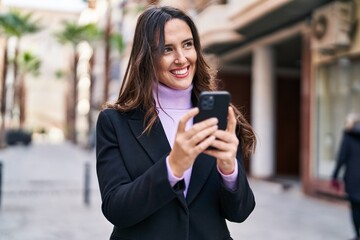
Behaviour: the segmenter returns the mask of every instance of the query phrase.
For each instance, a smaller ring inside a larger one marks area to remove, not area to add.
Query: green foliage
[[[57,70],[56,70],[54,74],[55,74],[56,79],[60,79],[64,78],[67,74],[66,71],[62,70],[63,69],[59,69]]]
[[[83,41],[87,41],[91,43],[99,39],[100,35],[100,32],[95,24],[90,23],[85,25],[80,25],[74,22],[64,21],[63,24],[63,30],[54,34],[58,41],[63,44],[67,44],[69,43],[73,45],[74,47]]]
[[[38,32],[41,28],[40,27],[39,21],[41,20],[32,20],[32,13],[30,13],[24,14],[17,10],[10,10],[9,12],[0,14],[0,28],[2,33],[9,37],[15,36],[15,37],[19,38],[26,34]]]
[[[118,33],[113,33],[110,38],[111,46],[115,48],[119,53],[120,54],[122,53],[125,48],[125,42],[123,38],[122,34]]]
[[[20,70],[23,74],[31,74],[34,76],[38,76],[40,73],[41,61],[37,56],[32,53],[28,51],[26,51],[19,56],[18,63]]]

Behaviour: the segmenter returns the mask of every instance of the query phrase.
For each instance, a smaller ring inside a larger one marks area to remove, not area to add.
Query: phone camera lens
[[[214,103],[214,97],[212,96],[207,96],[202,102],[202,108],[205,110],[209,110],[213,109]]]

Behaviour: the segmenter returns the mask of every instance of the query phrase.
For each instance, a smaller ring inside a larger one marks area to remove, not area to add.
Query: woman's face
[[[196,68],[197,55],[193,40],[193,36],[190,28],[185,21],[178,19],[172,19],[165,24],[164,31],[164,39],[165,37],[164,52],[160,55],[158,71],[159,81],[170,88],[180,90],[187,89],[192,83]]]

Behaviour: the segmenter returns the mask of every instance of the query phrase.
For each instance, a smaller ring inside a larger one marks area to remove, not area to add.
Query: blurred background
[[[134,0],[0,0],[0,239],[107,239],[112,227],[101,214],[100,200],[95,172],[95,127],[97,116],[103,104],[116,99],[130,52],[134,29],[138,15],[150,4],[175,6],[184,10],[193,18],[198,28],[203,49],[210,64],[218,69],[218,78],[222,80],[222,87],[231,93],[234,104],[240,108],[254,128],[258,137],[258,146],[255,154],[245,166],[258,199],[258,207],[248,221],[241,225],[230,225],[235,239],[345,239],[352,236],[344,190],[336,191],[329,187],[347,113],[360,113],[360,33],[359,28],[360,0],[170,0],[166,1]],[[315,219],[308,216],[315,213]]]

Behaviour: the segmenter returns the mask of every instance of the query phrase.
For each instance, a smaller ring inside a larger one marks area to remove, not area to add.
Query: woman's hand
[[[239,141],[236,135],[236,126],[237,124],[234,112],[233,107],[229,107],[228,115],[227,130],[217,130],[215,133],[216,140],[212,142],[211,146],[216,149],[207,150],[203,152],[216,158],[217,160],[217,164],[219,169],[223,174],[228,175],[234,172],[235,168],[236,155]]]
[[[332,179],[330,182],[330,184],[331,188],[332,188],[338,192],[341,190],[341,186],[340,182],[336,179]]]
[[[169,164],[175,176],[179,177],[183,176],[183,173],[192,166],[197,156],[201,153],[213,143],[215,139],[215,135],[214,135],[218,128],[217,126],[218,120],[215,118],[211,118],[198,123],[193,125],[190,129],[186,130],[186,125],[189,120],[199,113],[199,108],[194,108],[182,117],[179,123],[177,131],[173,148],[169,156]]]

